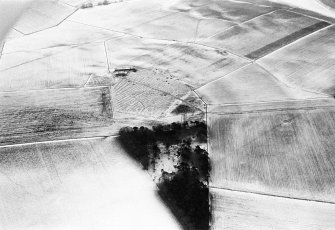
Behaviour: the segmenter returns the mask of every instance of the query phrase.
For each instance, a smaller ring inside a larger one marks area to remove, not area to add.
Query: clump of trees
[[[163,199],[169,206],[186,229],[200,229],[202,230],[209,229],[210,215],[208,182],[211,168],[208,154],[206,150],[201,147],[202,144],[207,142],[207,126],[204,122],[198,121],[192,121],[190,122],[176,123],[155,126],[151,129],[144,127],[125,127],[121,129],[119,138],[122,145],[126,149],[130,156],[142,164],[143,168],[147,170],[160,159],[162,154],[174,155],[178,159],[175,165],[175,170],[173,173],[162,170],[158,185],[159,189],[159,193]],[[160,146],[165,146],[163,153]],[[174,146],[174,148],[169,147]]]

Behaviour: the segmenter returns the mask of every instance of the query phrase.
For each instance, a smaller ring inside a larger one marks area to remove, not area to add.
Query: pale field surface
[[[189,13],[194,16],[200,18],[219,19],[239,23],[246,21],[259,16],[263,14],[268,13],[274,10],[274,8],[267,6],[263,5],[259,5],[248,2],[242,1],[238,1],[228,0],[226,1],[209,1],[209,4],[191,9]]]
[[[330,8],[332,9],[330,10],[334,10],[335,8],[335,2],[332,0],[318,0],[316,1],[320,2],[326,6]]]
[[[233,104],[209,105],[208,108],[208,113],[215,114],[225,115],[226,114],[236,114],[249,113],[261,111],[279,111],[283,110],[284,111],[289,109],[291,110],[304,109],[327,108],[335,106],[335,100],[331,97],[326,98],[316,98],[297,100],[274,101],[268,102],[249,103]]]
[[[194,8],[200,7],[201,6],[206,5],[210,3],[208,0],[173,0],[169,1],[163,1],[163,9],[165,10],[177,12],[187,12]]]
[[[24,35],[18,31],[14,29],[10,29],[6,36],[4,40],[6,41],[9,40],[21,37]]]
[[[217,19],[200,19],[199,22],[196,32],[195,41],[197,42],[203,39],[205,39],[221,32],[237,24],[229,21]]]
[[[105,2],[109,4],[115,4],[126,1],[131,1],[129,0],[61,0],[59,1],[75,7],[79,8],[84,4],[91,4],[94,6],[99,6],[99,5],[103,6],[102,4]]]
[[[167,208],[163,205],[156,192],[157,188],[149,176],[141,170],[139,165],[128,158],[127,154],[114,138],[101,138],[73,141],[65,141],[6,147],[0,148],[1,181],[0,196],[1,203],[0,210],[1,219],[0,224],[1,229],[20,229],[84,230],[119,229],[123,230],[136,229],[146,230],[159,228],[168,230],[181,229]]]
[[[104,136],[113,134],[117,132],[113,127],[110,89],[106,87],[98,88],[74,89],[41,90],[23,91],[0,93],[0,122],[1,130],[0,145],[18,143],[23,143],[37,141],[61,139],[96,136]]]
[[[114,69],[121,66],[132,66],[136,65],[143,68],[152,68],[157,64],[154,62],[149,62],[154,60],[146,61],[144,57],[148,56],[149,59],[153,55],[161,55],[161,54],[169,44],[174,44],[173,42],[165,41],[159,41],[152,39],[143,39],[138,37],[132,36],[124,36],[119,38],[113,38],[105,42],[106,50],[110,69]],[[134,63],[133,59],[139,59],[138,63]],[[122,49],[119,48],[122,47]]]
[[[44,49],[59,47],[70,46],[82,45],[95,42],[103,42],[106,40],[116,37],[120,37],[120,34],[114,33],[110,31],[103,29],[93,27],[76,23],[66,21],[58,26],[36,33],[28,35],[22,37],[7,41],[3,50],[3,54],[18,52],[31,51],[40,51]]]
[[[307,0],[309,1],[303,0],[293,0],[295,1],[287,0],[269,0],[277,3],[281,3],[286,4],[291,6],[300,8],[308,10],[313,11],[322,15],[324,15],[330,17],[335,18],[334,1],[330,0]]]
[[[186,85],[173,77],[167,73],[161,72],[163,71],[153,70],[140,69],[136,71],[138,72],[132,72],[128,74],[125,78],[130,81],[135,83],[144,85],[156,90],[167,93],[177,98],[181,98],[183,97],[191,91],[191,88]]]
[[[0,19],[1,23],[0,28],[0,43],[4,40],[6,36],[11,29],[12,27],[22,14],[29,6],[31,4],[31,0],[4,0],[0,1]]]
[[[212,82],[196,90],[196,91],[207,104],[230,104],[251,103],[271,101],[307,99],[319,97],[326,97],[326,96],[304,91],[298,88],[290,88],[280,82],[270,74],[256,64],[251,64],[228,75]]]
[[[31,56],[31,52],[20,52],[7,55],[4,55],[0,61],[0,91],[9,91],[33,89],[62,88],[66,88],[83,87],[88,80],[91,74],[100,75],[104,75],[108,71],[108,67],[104,45],[103,43],[93,43],[91,44],[73,47],[59,48],[49,49],[34,53]]]
[[[335,109],[334,105],[326,107],[284,110],[263,111],[228,114],[208,114],[209,122],[209,136],[210,156],[212,163],[211,185],[216,187],[258,192],[261,193],[326,201],[335,201],[335,155],[333,150],[335,146]],[[315,107],[318,105],[318,101],[314,100]]]
[[[299,38],[303,35],[308,34],[311,26],[315,26],[314,30],[326,25],[322,24],[319,26],[320,21],[315,19],[291,12],[283,10],[278,10],[258,17],[240,25],[235,26],[215,36],[200,42],[208,45],[227,49],[239,54],[244,55],[253,59],[273,51]]]
[[[125,31],[126,29],[133,28],[156,19],[158,19],[174,13],[175,12],[161,11],[162,3],[159,1],[153,1],[143,0],[141,1],[135,1],[121,2],[116,4],[112,4],[101,7],[96,7],[85,9],[81,9],[71,16],[70,15],[69,20],[103,28],[118,31]]]
[[[38,50],[22,51],[4,54],[2,59],[0,59],[0,71],[4,71],[9,69],[18,67],[18,66],[22,65],[48,57],[55,55],[62,52],[67,51],[74,47],[75,46],[58,46],[60,47],[55,47]]]
[[[141,116],[154,119],[164,115],[164,113],[176,102],[177,98],[163,91],[160,91],[139,83],[133,82],[131,80],[120,78],[115,83],[113,86],[113,111],[117,112],[117,113],[135,115]],[[119,118],[116,113],[115,118],[117,119]]]
[[[51,27],[56,26],[69,16],[74,12],[75,12],[75,8],[68,5],[55,0],[34,0],[24,12],[18,21],[14,26],[14,28],[24,34],[28,34],[40,31]]]
[[[150,38],[182,41],[186,42],[195,40],[196,32],[199,20],[189,15],[181,13],[174,13],[176,14],[169,15],[143,24],[127,30],[125,30],[129,33],[144,37]]]
[[[270,71],[281,80],[288,84],[332,95],[335,95],[335,77],[334,73],[335,69],[335,27],[332,26],[300,40],[259,60],[258,63]]]
[[[247,230],[320,230],[330,230],[334,229],[335,223],[334,214],[335,216],[335,205],[331,204],[290,199],[266,196],[215,189],[211,189],[210,191],[213,195],[213,206],[215,210],[213,217],[212,230]]]
[[[227,74],[247,64],[248,61],[226,52],[212,48],[206,47],[201,45],[156,41],[152,39],[142,39],[135,37],[128,36],[123,38],[113,39],[106,42],[106,47],[110,69],[116,68],[119,66],[137,66],[143,68],[156,68],[163,71],[168,71],[172,76],[177,78],[194,87],[198,87]],[[120,45],[124,48],[119,49]]]

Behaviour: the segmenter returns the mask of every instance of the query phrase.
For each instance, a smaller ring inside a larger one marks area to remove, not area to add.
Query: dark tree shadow
[[[181,225],[186,230],[208,230],[211,218],[210,203],[210,197],[208,185],[209,174],[211,170],[207,151],[203,149],[197,144],[194,148],[191,142],[200,143],[205,143],[207,140],[207,125],[203,122],[196,121],[192,122],[176,123],[155,126],[151,129],[144,127],[125,127],[120,130],[119,140],[122,146],[130,156],[142,165],[146,171],[155,162],[160,159],[160,150],[157,144],[163,144],[169,152],[169,147],[173,145],[177,148],[176,153],[178,158],[178,162],[175,166],[175,171],[171,173],[166,172],[162,170],[160,179],[157,185],[159,189],[158,193],[162,200],[170,209]]]

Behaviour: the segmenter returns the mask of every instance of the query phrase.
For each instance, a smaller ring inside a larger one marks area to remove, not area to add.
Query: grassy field
[[[306,35],[324,27],[330,24],[325,22],[321,22],[318,20],[284,10],[279,10],[266,14],[251,20],[241,25],[235,26],[207,40],[202,43],[217,47],[225,48],[241,55],[243,55],[251,59],[257,59],[282,47]],[[235,39],[237,35],[240,39]]]
[[[213,194],[213,217],[212,230],[229,230],[233,229],[240,230],[246,229],[251,230],[267,230],[271,229],[282,230],[314,230],[318,229],[327,230],[333,230],[335,223],[333,216],[335,215],[335,205],[316,202],[312,202],[259,195],[222,190],[215,189],[211,189],[211,193]]]
[[[14,27],[17,30],[25,34],[28,34],[40,31],[51,27],[56,26],[69,16],[75,11],[75,8],[63,3],[59,1],[51,0],[53,1],[37,1],[33,2],[30,6],[24,13],[18,22]]]
[[[322,30],[306,38],[300,40],[295,43],[269,55],[258,62],[258,63],[266,68],[280,79],[292,85],[332,95],[335,95],[335,83],[333,75],[335,68],[335,58],[334,54],[335,48],[335,28],[333,25],[332,27]]]
[[[62,139],[95,136],[99,136],[113,134],[112,121],[112,113],[110,101],[110,92],[108,87],[103,88],[69,89],[23,91],[0,93],[1,102],[0,109],[0,122],[1,130],[0,145],[17,143],[21,143],[48,140]]]
[[[209,135],[210,157],[213,163],[212,179],[211,186],[243,190],[294,197],[301,197],[309,199],[335,201],[335,172],[334,168],[335,162],[334,148],[335,132],[335,109],[334,105],[326,107],[315,108],[319,103],[316,99],[314,108],[307,107],[303,109],[287,109],[251,112],[218,114],[209,113]]]
[[[156,194],[157,188],[149,176],[141,170],[139,166],[129,158],[116,139],[112,138],[101,138],[97,139],[89,139],[78,141],[65,141],[18,146],[4,147],[0,148],[0,165],[1,169],[0,176],[1,185],[0,192],[0,210],[1,218],[0,229],[81,229],[85,230],[98,229],[116,229],[127,230],[131,229],[154,230],[161,225],[160,229],[168,230],[181,229],[167,208],[162,203]]]
[[[89,78],[91,74],[99,75],[103,75],[107,72],[108,68],[104,45],[103,43],[98,43],[94,44],[90,44],[78,47],[65,47],[44,50],[43,52],[30,55],[30,52],[7,54],[0,61],[0,91],[8,91],[34,89],[83,87]]]
[[[256,64],[251,64],[228,75],[210,83],[196,90],[196,91],[207,104],[220,104],[243,103],[250,103],[270,101],[301,99],[305,99],[317,97],[321,97],[321,95],[306,92],[299,89],[290,88],[280,82],[263,69]]]

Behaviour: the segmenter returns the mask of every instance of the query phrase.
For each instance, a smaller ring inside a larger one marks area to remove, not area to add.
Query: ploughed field
[[[39,90],[12,92],[4,92],[0,93],[0,122],[1,126],[0,137],[0,145],[23,143],[27,143],[39,141],[74,138],[111,135],[117,131],[113,128],[112,111],[110,99],[110,89],[107,87],[95,87],[97,88],[75,89]]]
[[[335,58],[334,54],[335,48],[335,27],[331,26],[296,42],[295,43],[273,53],[258,61],[258,63],[273,73],[280,80],[294,86],[327,94],[334,96],[335,92],[334,72],[335,70]]]
[[[333,217],[335,212],[335,206],[332,204],[327,204],[323,203],[289,199],[270,196],[266,196],[248,193],[216,189],[211,189],[210,191],[213,197],[212,204],[214,210],[212,220],[212,230],[229,230],[233,229],[240,230],[246,229],[253,230],[264,230],[273,229],[284,230],[288,229],[303,230],[313,230],[317,229],[330,230],[334,229],[335,221]]]
[[[236,106],[235,110],[231,108],[226,110],[222,107],[209,113],[209,146],[212,163],[211,186],[215,187],[288,197],[331,202],[335,202],[335,166],[335,156],[334,152],[335,144],[335,110],[334,103],[315,100],[307,103],[292,102],[295,106],[286,106],[289,102],[283,103],[276,108],[270,109],[260,103],[256,108],[250,105],[249,109],[243,110],[243,106]],[[324,106],[318,107],[318,103]]]

